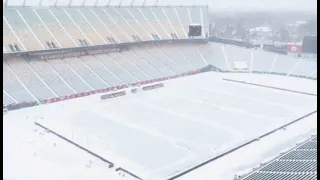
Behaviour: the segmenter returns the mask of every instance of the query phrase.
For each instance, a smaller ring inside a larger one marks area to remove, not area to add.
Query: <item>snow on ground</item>
[[[232,180],[234,177],[234,175],[243,175],[251,172],[254,168],[259,167],[260,163],[265,163],[271,160],[282,153],[294,147],[296,143],[304,141],[312,135],[317,134],[317,113],[301,121],[300,121],[286,128],[286,130],[280,130],[269,136],[257,142],[251,144],[244,148],[238,150],[232,153],[202,167],[185,175],[177,180],[192,180],[196,179],[207,180]]]
[[[260,75],[205,73],[197,75],[165,82],[164,88],[107,100],[101,102],[99,94],[92,96],[10,112],[4,116],[5,138],[5,144],[6,160],[4,166],[11,167],[4,170],[10,177],[21,170],[25,177],[31,177],[35,180],[40,179],[39,174],[45,172],[53,178],[59,179],[64,176],[68,179],[84,179],[92,174],[92,178],[86,179],[98,179],[115,175],[101,161],[95,160],[92,168],[86,168],[86,163],[94,158],[78,149],[49,134],[39,138],[34,131],[33,120],[49,128],[115,163],[116,167],[121,167],[143,178],[164,179],[217,155],[231,148],[315,110],[317,101],[315,97],[225,81],[221,78],[233,78],[237,77],[250,78],[256,76],[258,80]],[[21,167],[34,166],[35,170],[31,172],[26,172]],[[290,87],[308,86],[309,82],[301,82]],[[42,170],[42,165],[47,168],[49,172]],[[27,143],[31,140],[35,141],[34,145]],[[58,142],[56,147],[52,147],[53,142]],[[80,169],[80,175],[74,172]],[[17,163],[23,158],[24,163]],[[240,160],[233,165],[241,164]],[[270,75],[271,81],[276,80]],[[37,156],[32,155],[37,151]],[[36,171],[37,167],[42,171]],[[25,149],[22,153],[20,149]],[[62,167],[57,165],[61,163]]]
[[[4,159],[3,164],[4,179],[17,180],[29,179],[36,180],[67,180],[65,179],[72,180],[104,179],[107,177],[113,180],[121,179],[116,173],[109,170],[107,164],[106,164],[85,152],[51,134],[46,133],[44,130],[34,126],[33,121],[39,118],[32,115],[32,110],[24,111],[10,112],[4,117],[3,126],[4,135],[3,154]],[[91,168],[87,167],[88,164],[92,161]]]
[[[267,74],[257,74],[249,76],[247,75],[249,74],[238,74],[235,76],[232,74],[224,74],[224,77],[227,78],[234,80],[243,81],[251,83],[255,83],[268,86],[279,87],[283,87],[287,89],[304,92],[310,93],[317,94],[317,84],[315,80],[312,80],[304,78],[300,78],[288,76],[271,75]],[[303,86],[300,85],[303,84]]]

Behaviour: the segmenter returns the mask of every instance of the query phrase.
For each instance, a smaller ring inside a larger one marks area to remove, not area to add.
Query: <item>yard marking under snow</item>
[[[255,83],[251,83],[249,82],[236,80],[225,78],[223,78],[223,80],[232,82],[245,84],[249,85],[262,87],[266,88],[279,90],[283,91],[287,91],[288,92],[302,94],[312,96],[317,96],[317,94],[305,92],[293,90],[277,87],[276,87],[265,85]]]

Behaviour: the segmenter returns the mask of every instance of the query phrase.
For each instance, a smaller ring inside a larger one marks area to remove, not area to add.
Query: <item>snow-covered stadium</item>
[[[209,31],[208,6],[162,6],[158,5],[118,6],[97,1],[85,6],[60,6],[54,2],[49,6],[28,6],[28,1],[24,1],[26,6],[4,6],[3,23],[3,84],[4,136],[3,155],[4,179],[13,180],[31,179],[36,180],[73,180],[91,180],[161,179],[220,180],[243,179],[248,180],[317,179],[317,127],[317,60],[296,58],[264,51],[259,48],[247,48],[210,42]],[[202,25],[201,36],[189,38],[188,31],[191,24]]]

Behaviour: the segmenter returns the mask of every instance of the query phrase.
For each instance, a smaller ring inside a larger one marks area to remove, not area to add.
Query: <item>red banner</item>
[[[302,52],[302,46],[300,45],[288,44],[287,47],[287,52],[290,53],[298,53],[298,54]]]
[[[122,89],[128,87],[127,85],[122,85],[120,86],[115,87],[111,87],[104,89],[95,90],[88,92],[84,92],[76,94],[66,95],[68,96],[59,97],[50,99],[42,100],[41,103],[44,104],[57,102],[70,99],[81,97],[88,96],[92,94],[109,92],[112,91]],[[184,73],[180,75],[176,75],[174,76],[161,78],[147,81],[144,81],[136,83],[130,84],[133,86],[144,85],[149,84],[154,82],[158,82],[181,77],[195,74],[200,73],[200,70],[194,70],[196,71],[192,71]],[[126,94],[126,91],[119,91],[121,92],[117,92],[105,95],[102,95],[102,99],[103,98],[109,97],[107,98],[124,95]],[[159,88],[159,85],[163,87],[163,83],[159,84],[153,85],[150,86],[158,86]]]

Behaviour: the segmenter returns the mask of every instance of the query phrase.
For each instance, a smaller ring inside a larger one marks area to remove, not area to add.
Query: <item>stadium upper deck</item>
[[[187,39],[188,26],[193,23],[201,24],[203,26],[202,39],[208,34],[208,6],[175,6],[171,7],[167,6],[151,7],[10,7],[4,9],[3,20],[3,49],[5,53],[12,52],[10,46],[16,44],[21,51],[26,51],[43,50],[55,48],[65,48],[87,46],[145,41],[173,39]]]

